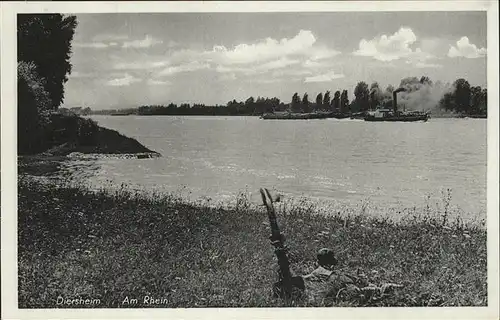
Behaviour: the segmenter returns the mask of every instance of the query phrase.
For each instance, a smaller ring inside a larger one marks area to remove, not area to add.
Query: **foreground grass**
[[[340,271],[362,275],[375,284],[390,282],[404,284],[403,288],[384,300],[342,301],[335,297],[312,300],[307,299],[285,302],[272,297],[270,288],[276,277],[277,264],[268,237],[270,233],[264,209],[250,207],[243,197],[231,208],[203,206],[185,201],[171,195],[137,195],[122,189],[116,192],[90,191],[82,187],[48,186],[22,179],[19,183],[18,222],[19,308],[57,307],[57,297],[100,299],[100,307],[259,307],[296,306],[487,306],[486,233],[484,229],[459,223],[450,224],[440,218],[430,218],[442,214],[434,212],[421,216],[412,213],[401,223],[394,223],[386,219],[365,217],[358,212],[337,212],[327,216],[313,214],[314,209],[303,206],[293,206],[282,210],[278,218],[289,244],[292,269],[297,274],[307,274],[315,268],[315,252],[323,246],[336,250]],[[146,305],[142,303],[145,296],[164,299],[159,305]],[[138,299],[139,305],[122,304],[126,297]]]

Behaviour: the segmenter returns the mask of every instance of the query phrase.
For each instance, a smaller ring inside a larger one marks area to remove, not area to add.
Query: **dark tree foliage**
[[[76,16],[64,16],[60,14],[19,14],[17,17],[18,57],[18,61],[32,62],[36,65],[38,74],[45,79],[45,88],[49,95],[52,103],[51,109],[55,111],[64,100],[64,83],[68,80],[67,75],[71,73],[72,66],[70,62],[71,50],[71,44],[77,23]]]
[[[354,90],[355,99],[354,103],[358,111],[364,111],[368,110],[369,106],[369,89],[367,84],[363,81],[360,81],[356,86]]]
[[[268,98],[258,97],[256,101],[252,96],[244,102],[233,100],[224,105],[207,106],[204,104],[192,104],[184,103],[179,106],[173,103],[166,106],[160,105],[150,105],[142,106],[135,110],[127,110],[131,113],[136,113],[140,115],[221,115],[225,116],[230,115],[260,115],[267,112],[281,111],[285,111],[285,105],[277,98]],[[116,110],[112,110],[111,114],[117,111]],[[105,112],[98,114],[107,114]]]
[[[240,113],[244,106],[244,103],[242,102],[237,102],[234,98],[233,100],[228,102],[227,104],[228,114],[232,115],[236,115]],[[187,107],[183,109],[182,106],[183,106],[181,103],[180,110],[178,110],[182,113],[187,113],[188,111]],[[260,99],[260,97],[258,97],[257,100],[258,102]]]
[[[334,95],[334,99],[332,101],[332,107],[333,111],[337,111],[335,112],[341,111],[341,106],[340,101],[341,97],[341,93],[340,91],[336,91]]]
[[[273,112],[279,109],[280,101],[279,99],[275,97],[273,98],[269,98],[259,97],[254,104],[254,113],[252,114],[260,114],[258,115],[265,113]]]
[[[306,93],[303,95],[302,102],[302,110],[307,113],[310,112],[310,104],[308,96],[308,93]]]
[[[255,99],[253,97],[249,97],[245,102],[246,107],[247,106],[252,105],[255,103]]]
[[[328,109],[330,106],[331,100],[330,91],[326,91],[326,92],[323,98],[323,108]]]
[[[349,102],[348,96],[348,92],[347,90],[343,90],[340,99],[340,106],[341,112],[347,112],[351,110],[348,110],[350,105]]]
[[[471,87],[467,80],[460,78],[453,83],[453,90],[444,94],[439,103],[441,108],[450,111],[454,111],[461,114],[470,115],[487,115],[487,89],[476,86]]]
[[[18,62],[18,124],[17,128],[18,132],[18,152],[21,154],[43,151],[43,130],[48,122],[48,111],[52,105],[49,94],[45,89],[45,79],[39,76],[36,69],[36,65],[32,62]]]
[[[488,106],[487,100],[488,102],[487,95],[487,90],[485,87],[482,91],[482,97],[481,102],[479,107],[480,113],[478,114],[482,114],[487,115],[487,104]]]
[[[320,110],[324,107],[322,105],[323,101],[323,97],[322,93],[319,93],[316,98],[315,110]]]
[[[301,101],[299,96],[297,92],[293,95],[291,103],[291,110],[294,112],[299,112],[301,108]]]
[[[471,114],[480,114],[482,110],[485,107],[483,107],[485,100],[483,103],[483,97],[482,88],[478,86],[475,86],[470,88],[471,94],[471,102],[470,107],[469,109]]]
[[[469,110],[470,104],[471,94],[471,90],[470,85],[467,80],[466,80],[462,78],[461,79],[457,79],[454,83],[455,91],[454,93],[455,97],[455,102],[457,111],[462,112],[466,112]]]

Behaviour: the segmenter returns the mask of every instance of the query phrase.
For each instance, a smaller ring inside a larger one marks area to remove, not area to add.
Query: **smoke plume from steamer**
[[[452,91],[454,88],[450,85],[445,85],[440,82],[435,83],[427,82],[422,83],[415,78],[403,79],[401,82],[401,87],[407,90],[398,94],[398,104],[400,105],[399,109],[404,106],[405,109],[409,111],[424,111],[437,114],[444,112],[439,107],[439,102],[445,94]],[[409,80],[411,81],[404,81]]]

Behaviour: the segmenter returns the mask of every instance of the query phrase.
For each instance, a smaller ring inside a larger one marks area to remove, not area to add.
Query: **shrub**
[[[97,135],[99,128],[96,122],[90,119],[83,118],[76,115],[67,115],[55,113],[50,118],[51,122],[46,131],[47,140],[54,146],[69,142],[76,145],[85,146],[95,145],[97,140]]]
[[[99,129],[96,122],[91,119],[80,118],[77,129],[77,138],[80,145],[86,146],[95,145],[96,143],[97,133]]]
[[[39,76],[36,69],[36,65],[32,62],[18,62],[18,152],[21,154],[35,152],[43,150],[44,146],[43,136],[42,132],[49,121],[49,111],[52,104],[49,94],[44,87],[45,79]]]

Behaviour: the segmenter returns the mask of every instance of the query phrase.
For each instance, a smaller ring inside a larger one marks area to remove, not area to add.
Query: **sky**
[[[459,78],[465,78],[473,85],[486,86],[486,73],[487,29],[485,12],[321,12],[317,13],[128,13],[76,14],[78,24],[72,44],[72,58],[73,70],[65,87],[66,94],[64,107],[88,106],[94,109],[108,109],[137,107],[141,105],[179,103],[226,104],[229,100],[245,101],[249,96],[277,97],[288,104],[294,92],[307,93],[312,101],[319,92],[342,90],[347,89],[352,100],[354,87],[360,80],[370,84],[376,81],[383,89],[389,85],[398,86],[402,78],[428,76],[432,80],[450,83]]]

